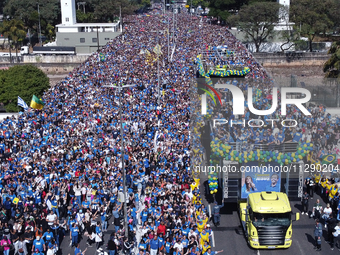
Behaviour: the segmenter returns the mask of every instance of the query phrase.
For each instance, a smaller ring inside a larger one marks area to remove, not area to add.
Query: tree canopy
[[[334,7],[335,1],[331,0],[322,1],[316,0],[293,0],[290,10],[290,18],[293,23],[295,21],[296,29],[300,29],[301,36],[307,37],[309,42],[309,50],[313,51],[312,47],[312,43],[316,35],[324,34],[333,27],[332,15],[334,15],[334,13],[330,11]]]
[[[39,31],[39,22],[38,3],[39,5],[40,19],[42,34],[46,36],[50,40],[54,39],[56,25],[61,23],[61,13],[60,0],[0,0],[0,9],[3,8],[3,12],[5,19],[11,20],[14,19],[23,21],[27,33],[27,29],[29,29],[31,35],[38,35]],[[78,9],[77,2],[85,2],[85,14],[83,7],[79,6],[79,10],[77,10],[77,21],[86,23],[99,22],[99,23],[112,22],[119,17],[121,6],[121,13],[124,18],[125,15],[132,14],[137,9],[142,6],[150,6],[150,0],[103,0],[99,1],[95,0],[76,0],[76,8]]]
[[[31,65],[18,65],[5,70],[0,70],[0,102],[3,103],[7,112],[17,112],[19,108],[18,109],[17,102],[17,97],[19,96],[29,105],[33,95],[40,97],[43,93],[49,86],[49,80],[47,76],[39,69]]]
[[[280,4],[272,2],[255,2],[255,3],[241,7],[238,15],[233,15],[229,17],[228,22],[237,26],[246,34],[246,38],[251,40],[255,44],[256,52],[259,52],[260,47],[267,39],[270,36],[274,33],[274,26],[280,19],[279,15],[279,11],[282,6]]]
[[[334,42],[328,52],[328,54],[331,54],[331,56],[326,62],[324,65],[323,70],[325,73],[325,78],[340,78],[340,42],[338,41],[339,42]]]
[[[231,14],[236,12],[242,8],[240,7],[258,2],[276,2],[276,0],[210,0],[209,3],[209,7],[210,11],[209,12],[209,16],[218,17],[222,20],[227,20],[227,19]]]

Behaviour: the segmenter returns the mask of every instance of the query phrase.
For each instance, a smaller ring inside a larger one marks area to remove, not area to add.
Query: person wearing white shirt
[[[55,220],[57,220],[57,216],[52,210],[49,215],[47,215],[46,219],[48,223],[49,226],[52,226]]]
[[[335,227],[333,231],[334,241],[333,245],[335,244],[335,245],[339,250],[340,248],[339,242],[340,236],[340,223],[338,223],[336,227]],[[333,248],[335,247],[331,247]]]
[[[185,191],[184,196],[188,196],[190,199],[190,201],[193,197],[193,193],[191,192],[188,191],[190,190],[186,190],[186,193]]]
[[[329,217],[332,212],[332,208],[331,208],[329,203],[328,202],[326,208],[324,208],[322,217],[325,221],[325,226],[327,229],[327,221]]]
[[[180,240],[181,239],[177,239],[177,241],[174,246],[175,247],[173,247],[175,251],[177,247],[178,249],[181,253],[183,249],[183,245]]]

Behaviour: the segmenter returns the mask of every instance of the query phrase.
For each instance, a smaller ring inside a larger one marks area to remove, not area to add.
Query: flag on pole
[[[99,54],[100,61],[105,61],[105,55],[102,53]]]
[[[326,155],[322,157],[322,164],[331,164],[335,162],[336,160],[336,154],[328,154],[330,155]]]
[[[23,99],[18,96],[18,101],[17,102],[18,106],[22,106],[20,107],[24,108],[25,111],[27,111],[29,107],[28,106]]]
[[[162,54],[161,48],[162,47],[158,44],[154,47],[153,52],[158,55]]]
[[[34,95],[33,94],[32,99],[30,105],[31,108],[36,109],[43,109],[44,105],[44,103],[39,98]]]

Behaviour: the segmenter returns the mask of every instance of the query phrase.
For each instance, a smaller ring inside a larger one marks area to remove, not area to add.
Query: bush
[[[0,102],[3,103],[5,108],[7,112],[17,112],[22,109],[17,104],[17,97],[20,96],[29,106],[33,95],[35,95],[40,98],[45,90],[49,88],[49,78],[39,69],[31,65],[21,65],[12,67],[7,70],[0,70]]]

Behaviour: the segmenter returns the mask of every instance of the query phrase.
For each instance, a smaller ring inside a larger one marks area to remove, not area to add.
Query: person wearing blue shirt
[[[101,224],[100,221],[97,221],[96,230],[96,234],[99,238],[96,237],[96,243],[97,249],[98,249],[102,241],[102,235],[103,236],[101,228]],[[100,238],[101,240],[99,240]]]
[[[87,249],[87,247],[83,252],[80,250],[80,246],[78,242],[76,245],[75,251],[75,255],[84,255]]]
[[[44,253],[43,252],[39,252],[38,248],[37,250],[36,248],[35,252],[32,253],[32,255],[44,255]]]
[[[184,251],[184,254],[187,252],[189,241],[186,237],[187,236],[183,236],[182,243]]]
[[[150,248],[150,255],[157,255],[158,253],[159,244],[159,240],[158,239],[156,234],[152,240],[151,239],[149,244]]]
[[[221,204],[223,205],[218,205],[217,201],[215,201],[215,204],[213,208],[212,209],[213,221],[216,227],[217,226],[220,224],[220,209],[224,207],[224,203]]]
[[[165,240],[164,242],[163,234],[161,233],[160,233],[158,238],[159,244],[159,251],[161,252],[162,251],[163,252]]]
[[[143,211],[141,213],[141,217],[142,225],[144,225],[144,222],[147,220],[148,216],[148,212],[146,206]]]
[[[284,142],[285,138],[285,134],[284,134],[282,129],[281,128],[278,135],[278,139],[281,144]]]
[[[165,250],[166,254],[170,254],[170,251],[172,247],[172,245],[170,241],[170,239],[168,236],[166,239],[165,246]]]
[[[139,251],[146,251],[147,247],[147,244],[143,241],[145,240],[141,240],[141,242],[140,242],[138,247],[139,249]]]
[[[260,144],[262,140],[262,139],[259,132],[256,132],[256,135],[254,136],[253,137],[254,144]]]
[[[50,243],[51,239],[55,237],[54,236],[52,232],[50,231],[50,227],[49,229],[48,227],[47,232],[44,233],[42,237],[43,238],[44,238],[47,244]]]
[[[299,142],[301,140],[302,136],[302,134],[298,132],[296,132],[293,136],[293,142]]]
[[[33,242],[32,251],[36,249],[40,250],[38,251],[41,252],[45,252],[46,250],[45,243],[41,238],[40,240],[40,236],[37,236],[35,240]]]
[[[248,194],[258,191],[257,190],[256,186],[251,176],[246,176],[245,178],[245,182],[243,186],[242,185],[242,189],[241,191],[242,197],[248,197]]]
[[[74,246],[78,243],[79,228],[78,227],[75,223],[73,223],[71,228],[70,229],[70,233],[71,245]]]
[[[82,202],[82,205],[83,209],[87,209],[90,208],[90,202],[87,200],[86,200]]]
[[[53,212],[56,213],[56,214],[59,219],[60,214],[59,216],[58,203],[55,196],[53,196],[51,203],[51,207]]]
[[[107,215],[105,210],[103,207],[101,214],[101,219],[102,229],[103,233],[105,231],[107,231]]]

